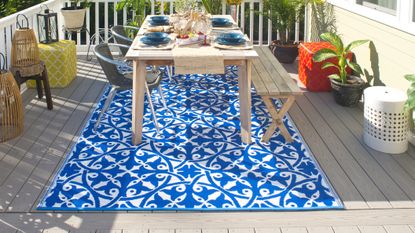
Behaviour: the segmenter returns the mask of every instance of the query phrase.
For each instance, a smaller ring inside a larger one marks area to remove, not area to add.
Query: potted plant
[[[334,67],[338,70],[338,74],[332,74],[328,76],[331,82],[332,92],[337,103],[343,106],[352,106],[360,101],[365,85],[365,81],[358,76],[348,74],[347,69],[348,68],[352,69],[355,73],[359,75],[363,74],[361,67],[356,63],[347,58],[348,54],[355,48],[369,42],[369,40],[360,40],[354,41],[345,46],[341,38],[334,33],[328,32],[320,35],[321,39],[330,43],[335,49],[324,48],[316,52],[313,56],[313,60],[316,62],[323,62],[331,58],[337,58],[337,63],[329,62],[325,62],[322,67],[322,69]]]
[[[270,48],[278,60],[282,63],[291,63],[295,60],[298,55],[298,43],[296,43],[292,40],[290,40],[290,36],[293,29],[296,21],[304,17],[304,8],[308,3],[315,4],[319,4],[323,2],[323,0],[264,0],[264,9],[263,13],[259,12],[259,13],[264,15],[267,18],[272,21],[272,32],[278,32],[278,36],[279,40],[274,40],[270,46]]]
[[[415,74],[407,74],[409,75],[405,75],[405,79],[409,81],[410,82],[410,86],[407,91],[408,99],[406,103],[405,104],[405,110],[409,112],[408,116],[409,120],[409,132],[408,139],[409,137],[409,142],[415,145],[415,137],[414,120],[413,116],[415,108]]]
[[[145,18],[146,12],[146,6],[148,10],[149,4],[149,0],[121,0],[117,3],[116,8],[117,11],[122,11],[124,8],[131,9],[131,10],[135,16],[132,20],[128,22],[128,26],[133,26],[140,27]]]
[[[65,28],[71,30],[75,31],[81,29],[84,25],[85,16],[86,12],[86,8],[89,7],[90,2],[87,0],[71,0],[71,6],[65,7],[61,9],[61,12],[63,16],[64,20],[64,24]]]

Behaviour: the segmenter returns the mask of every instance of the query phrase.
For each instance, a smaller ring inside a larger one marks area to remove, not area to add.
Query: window
[[[389,14],[396,15],[397,4],[397,0],[358,0],[357,3],[364,6],[381,11]]]
[[[415,35],[415,0],[325,0],[328,2],[338,7],[349,11],[367,18],[381,23],[405,32]]]

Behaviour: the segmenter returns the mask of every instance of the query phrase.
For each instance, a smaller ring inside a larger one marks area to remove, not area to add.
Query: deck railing
[[[87,10],[85,26],[90,33],[79,33],[71,39],[76,40],[78,52],[85,52],[89,44],[91,36],[97,32],[101,33],[102,38],[107,42],[110,38],[110,29],[113,25],[126,24],[134,17],[130,10],[125,8],[120,12],[116,11],[116,5],[119,0],[89,0],[93,4]],[[260,14],[255,14],[254,11],[263,11],[263,0],[245,0],[243,4],[238,9],[238,23],[245,33],[252,39],[254,43],[259,45],[270,44],[273,39],[272,22],[264,17]],[[12,37],[16,28],[16,18],[17,14],[25,14],[29,19],[29,23],[37,35],[37,23],[36,14],[42,10],[42,5],[47,5],[48,8],[56,12],[60,12],[60,9],[68,3],[66,0],[50,0],[43,3],[24,10],[15,14],[0,19],[0,52],[6,55],[8,65],[10,62],[10,54]],[[158,9],[156,6],[156,0],[151,0],[150,13],[155,14],[157,8],[160,14],[169,14],[174,12],[174,0],[159,0],[160,6]],[[301,26],[299,21],[295,25],[293,40],[297,41],[302,40],[300,30],[305,31],[307,23],[304,23],[305,19],[300,21],[304,24]],[[65,37],[63,30],[63,19],[61,14],[58,14],[59,30],[61,40]],[[226,5],[225,0],[222,1],[222,15],[230,12]],[[168,4],[168,12],[164,12],[165,4]],[[100,43],[96,40],[91,43]]]

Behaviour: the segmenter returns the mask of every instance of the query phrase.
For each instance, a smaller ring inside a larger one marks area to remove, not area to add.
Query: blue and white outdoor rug
[[[253,143],[249,145],[242,144],[239,136],[240,128],[237,78],[235,68],[229,68],[228,75],[198,75],[176,76],[172,82],[166,78],[161,85],[168,104],[168,110],[163,109],[161,102],[157,101],[158,93],[153,94],[159,124],[162,128],[161,135],[157,135],[150,112],[146,106],[143,130],[143,143],[137,146],[131,145],[131,91],[118,92],[108,111],[103,117],[97,132],[93,132],[93,126],[103,105],[109,90],[107,89],[96,110],[91,117],[78,141],[57,174],[53,183],[38,206],[38,210],[216,210],[299,210],[338,209],[344,207],[290,119],[286,117],[284,121],[294,139],[293,143],[286,144],[282,136],[275,132],[269,143],[263,143],[259,140],[270,122],[270,118],[260,97],[254,93],[252,97],[252,129]]]

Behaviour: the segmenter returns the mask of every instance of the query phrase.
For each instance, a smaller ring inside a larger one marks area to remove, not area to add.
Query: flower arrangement
[[[195,35],[206,34],[210,31],[211,27],[211,22],[210,18],[211,18],[210,14],[207,14],[196,10],[193,10],[182,13],[173,14],[170,18],[170,22],[173,27],[174,32],[178,35],[179,38],[186,38],[191,34]]]

